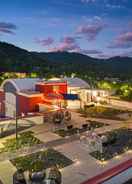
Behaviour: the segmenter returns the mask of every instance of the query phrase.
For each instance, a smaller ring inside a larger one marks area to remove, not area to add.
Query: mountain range
[[[118,56],[107,59],[101,59],[89,57],[89,56],[78,53],[60,52],[31,52],[8,43],[2,42],[0,42],[0,72],[25,72],[29,73],[32,72],[37,72],[43,74],[41,75],[52,74],[59,75],[64,74],[68,75],[72,73],[76,73],[79,75],[91,75],[113,77],[131,77],[132,73],[132,58],[130,57],[122,57]]]

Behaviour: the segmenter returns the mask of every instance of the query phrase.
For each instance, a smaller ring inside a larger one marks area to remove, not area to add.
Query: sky
[[[98,58],[106,58],[116,56],[132,56],[132,0],[0,0],[0,41],[4,41],[15,45],[30,51],[48,52],[55,51],[62,51],[77,52]]]

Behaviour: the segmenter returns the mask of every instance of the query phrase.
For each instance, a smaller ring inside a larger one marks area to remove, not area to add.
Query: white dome
[[[65,77],[64,80],[66,80],[69,87],[73,87],[86,88],[90,88],[90,85],[85,81],[79,78],[75,77],[76,78]]]
[[[3,82],[1,86],[2,90],[6,84],[6,83],[10,83],[15,87],[17,91],[30,90],[35,90],[35,85],[36,83],[41,81],[41,79],[37,78],[23,78],[19,79],[8,79]]]

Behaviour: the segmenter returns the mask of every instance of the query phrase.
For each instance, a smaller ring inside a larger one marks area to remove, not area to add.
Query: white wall
[[[12,119],[15,115],[14,112],[15,114],[16,108],[16,96],[12,93],[10,93],[6,92],[5,95],[5,115],[8,117],[12,117]]]
[[[67,108],[72,109],[80,109],[80,103],[82,103],[78,100],[68,100],[67,103]]]

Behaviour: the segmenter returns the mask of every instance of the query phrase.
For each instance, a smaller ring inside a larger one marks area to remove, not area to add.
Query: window
[[[59,86],[53,86],[53,92],[58,92],[59,90]]]

